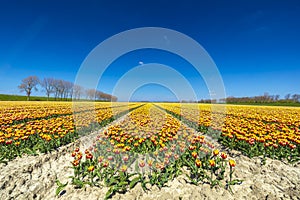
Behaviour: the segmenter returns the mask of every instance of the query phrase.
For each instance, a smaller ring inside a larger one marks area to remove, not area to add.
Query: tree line
[[[285,98],[280,98],[280,95],[271,95],[267,93],[266,93],[263,95],[251,97],[242,97],[236,98],[238,97],[227,97],[226,100],[227,103],[279,103],[299,103],[300,101],[300,95],[298,94],[288,94],[283,97]]]
[[[30,76],[23,79],[18,87],[21,92],[25,92],[28,100],[30,100],[30,97],[33,91],[37,91],[39,86],[41,87],[47,97],[48,101],[51,95],[57,100],[66,100],[69,98],[75,100],[94,100],[113,101],[117,101],[117,97],[94,89],[85,89],[84,87],[75,84],[71,82],[60,79],[50,78],[45,78],[41,80],[36,76]]]
[[[280,95],[271,95],[268,93],[264,93],[264,95],[249,97],[235,97],[231,96],[224,99],[221,99],[218,101],[215,99],[202,99],[197,103],[214,103],[218,102],[222,103],[246,103],[299,103],[300,101],[300,94],[288,94],[286,95],[282,98],[280,98]]]

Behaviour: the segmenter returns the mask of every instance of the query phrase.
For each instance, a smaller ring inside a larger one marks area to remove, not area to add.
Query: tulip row
[[[45,118],[16,123],[8,124],[0,126],[0,162],[5,162],[25,153],[35,155],[39,152],[47,152],[53,149],[73,141],[81,135],[86,134],[93,130],[97,129],[109,123],[121,115],[138,106],[134,104],[127,106],[108,107],[107,105],[101,105],[99,102],[99,105],[96,104],[95,116],[88,112],[78,112],[73,115],[61,115],[57,117]]]
[[[73,102],[75,103],[67,102],[0,102],[0,125],[14,124],[28,121],[38,119],[43,119],[52,117],[56,117],[64,115],[70,115],[74,113],[78,113],[114,107],[126,106],[126,104],[118,103],[104,102],[100,103],[84,102]],[[134,105],[133,103],[129,105]]]
[[[147,104],[133,111],[123,120],[111,126],[106,130],[100,133],[91,145],[91,147],[82,153],[77,147],[71,155],[74,159],[72,163],[74,171],[74,175],[71,182],[78,187],[82,187],[86,184],[97,186],[104,186],[109,187],[106,198],[113,196],[117,192],[124,193],[140,182],[144,190],[154,185],[162,188],[167,182],[184,173],[188,181],[193,184],[210,183],[212,187],[224,183],[227,188],[234,184],[240,183],[240,180],[232,180],[232,173],[236,163],[232,160],[227,161],[227,155],[216,150],[213,151],[214,147],[211,143],[207,142],[204,137],[193,129],[183,125],[180,121],[151,104]],[[230,172],[229,179],[225,182],[225,170],[229,168]],[[59,187],[57,194],[64,188]]]
[[[240,150],[247,155],[251,157],[261,155],[265,157],[269,157],[279,159],[285,159],[291,162],[298,162],[300,155],[300,108],[294,108],[255,106],[240,106],[226,105],[226,112],[218,112],[223,105],[188,105],[182,104],[181,106],[178,104],[159,104],[162,108],[166,109],[175,115],[183,118],[197,124],[200,131],[213,133],[221,137],[217,138],[224,144],[230,148]]]

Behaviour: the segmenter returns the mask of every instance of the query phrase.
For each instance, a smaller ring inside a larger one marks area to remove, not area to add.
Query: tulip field
[[[226,106],[226,110],[217,108],[224,106],[216,104],[214,110],[221,110],[221,112],[212,112],[212,107],[208,105],[202,105],[190,104],[174,105],[161,104],[162,107],[171,112],[180,118],[181,117],[190,122],[201,131],[217,137],[220,142],[231,149],[236,149],[241,151],[249,157],[258,156],[269,157],[281,160],[284,159],[291,163],[299,161],[300,155],[300,109],[292,107],[249,106]]]
[[[73,168],[74,175],[70,177],[72,185],[79,189],[88,185],[96,187],[109,187],[104,198],[109,198],[118,193],[124,193],[133,188],[139,183],[146,192],[150,186],[164,187],[168,181],[172,180],[180,175],[184,175],[188,183],[196,185],[208,184],[212,187],[219,185],[231,191],[231,186],[241,184],[243,180],[233,179],[233,172],[239,168],[234,159],[230,158],[230,151],[238,151],[249,157],[260,157],[263,165],[266,158],[269,158],[292,164],[300,161],[300,109],[295,107],[245,106],[215,104],[145,103],[124,103],[98,102],[94,103],[82,102],[78,103],[66,102],[0,102],[0,163],[7,163],[16,158],[26,154],[33,155],[50,152],[62,146],[75,141],[81,137],[97,131],[96,135],[86,149],[78,147],[71,152],[72,162],[67,164]],[[56,192],[58,196],[66,185],[57,181],[58,188]]]
[[[146,104],[133,111],[124,119],[118,123],[109,127],[106,131],[102,132],[95,138],[94,142],[89,149],[82,151],[77,147],[71,155],[74,159],[72,163],[74,170],[74,175],[71,182],[78,187],[82,187],[86,184],[97,186],[104,185],[110,188],[106,195],[106,199],[117,193],[123,193],[132,188],[140,182],[145,191],[147,189],[146,184],[162,187],[170,180],[181,174],[186,173],[188,181],[192,184],[208,183],[212,186],[224,183],[226,187],[230,189],[230,186],[241,182],[242,181],[232,179],[233,168],[235,165],[235,160],[227,160],[227,154],[214,148],[213,144],[205,140],[205,136],[199,133],[192,128],[180,123],[180,121],[156,106],[152,104]],[[228,177],[224,177],[226,169],[230,171]]]
[[[138,105],[134,104],[130,104],[127,106],[121,106],[117,104],[112,106],[111,103],[101,103],[93,107],[89,104],[81,104],[75,107],[76,112],[73,112],[72,103],[63,102],[61,103],[34,102],[0,102],[0,145],[0,162],[6,162],[25,153],[30,154],[37,155],[39,152],[44,153],[63,145],[70,143],[84,133],[88,133],[99,125],[104,125],[109,123],[114,120],[114,117],[123,112],[127,112],[130,108]],[[91,109],[95,110],[95,115],[91,115]]]

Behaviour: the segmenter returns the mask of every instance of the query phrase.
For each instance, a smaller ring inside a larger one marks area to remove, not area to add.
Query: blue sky
[[[280,94],[282,99],[286,93],[300,93],[300,29],[300,1],[244,1],[240,0],[228,1],[215,0],[209,1],[191,0],[181,1],[154,0],[136,1],[132,0],[126,1],[107,0],[103,1],[81,1],[75,0],[49,1],[27,0],[29,1],[0,0],[0,93],[15,94],[20,94],[17,88],[22,78],[32,75],[36,75],[41,78],[46,77],[53,77],[74,82],[78,69],[85,58],[93,48],[106,39],[120,32],[130,29],[141,27],[162,27],[175,30],[187,35],[195,40],[204,47],[216,64],[222,76],[227,96],[250,96],[261,95],[265,92],[272,94]],[[146,63],[160,63],[172,67],[186,77],[194,88],[199,99],[204,98],[209,98],[209,93],[202,79],[188,62],[174,54],[157,50],[145,49],[129,53],[120,57],[108,68],[101,80],[98,87],[102,91],[110,93],[121,76],[141,62]],[[174,94],[167,88],[153,84],[142,87],[133,94],[132,100],[170,100],[174,99]],[[33,93],[37,95],[44,93],[40,92]]]

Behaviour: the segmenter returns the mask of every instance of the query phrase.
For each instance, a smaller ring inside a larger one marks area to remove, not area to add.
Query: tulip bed
[[[235,166],[235,161],[228,159],[226,152],[219,152],[210,141],[214,138],[230,149],[235,149],[250,157],[261,156],[263,164],[266,157],[277,159],[294,163],[300,161],[300,109],[291,107],[212,105],[208,104],[148,103],[113,103],[69,102],[0,102],[0,162],[6,163],[16,157],[25,154],[36,154],[50,151],[73,141],[79,137],[85,135],[110,123],[121,116],[128,114],[124,119],[99,133],[88,149],[82,149],[76,148],[72,153],[73,160],[71,164],[74,170],[71,182],[77,187],[83,187],[87,184],[100,187],[110,187],[105,198],[110,198],[116,193],[123,193],[140,183],[145,191],[154,185],[161,187],[180,175],[184,175],[189,183],[197,185],[207,183],[212,186],[221,185],[230,190],[230,186],[242,182],[238,180],[233,180],[232,176]],[[57,195],[65,185],[58,182]]]
[[[114,120],[116,118],[126,113],[139,105],[133,104],[126,105],[106,103],[96,103],[95,105],[90,103],[81,103],[76,106],[76,111],[73,115],[72,103],[68,102],[53,103],[43,102],[39,103],[31,102],[0,102],[0,109],[1,116],[0,127],[0,162],[5,163],[10,160],[25,153],[35,155],[39,152],[44,153],[73,141],[81,135],[86,134],[93,130],[98,129]],[[95,111],[95,115],[90,114],[91,109]]]
[[[157,185],[159,188],[165,186],[168,181],[172,180],[181,174],[185,174],[186,180],[192,184],[200,184],[207,183],[212,186],[221,185],[229,189],[231,185],[240,183],[241,181],[232,179],[233,168],[235,167],[235,161],[227,159],[226,153],[220,152],[210,143],[206,141],[204,136],[200,134],[192,128],[182,125],[180,121],[158,108],[152,104],[146,104],[131,112],[123,121],[111,126],[106,130],[100,133],[91,144],[91,147],[82,151],[77,147],[71,155],[74,159],[72,163],[74,171],[72,182],[75,186],[80,188],[87,184],[100,187],[105,186],[110,188],[105,197],[106,199],[111,197],[116,193],[123,193],[134,187],[137,183],[141,183],[144,190],[148,190],[150,186]],[[65,185],[60,183],[57,192],[58,195]],[[228,177],[225,177],[225,170],[229,170]]]
[[[224,105],[214,105],[214,111],[212,105],[196,104],[159,104],[159,106],[165,109],[170,113],[178,118],[182,118],[196,126],[198,130],[213,136],[214,134],[220,142],[231,149],[239,150],[249,157],[258,156],[262,156],[264,161],[266,156],[274,159],[285,160],[291,163],[296,162],[300,160],[300,109],[296,107],[282,107],[260,106],[242,106],[226,105],[226,112],[220,112],[224,109]],[[223,121],[223,125],[219,123]]]

